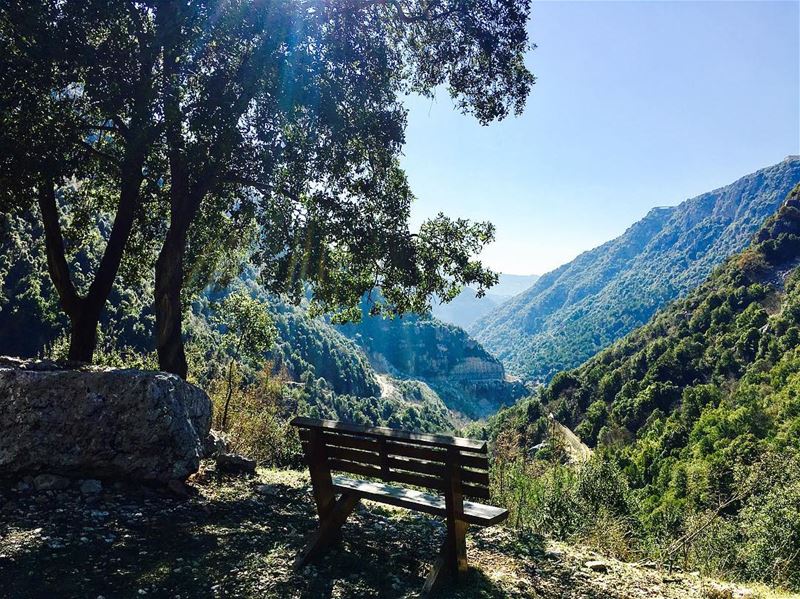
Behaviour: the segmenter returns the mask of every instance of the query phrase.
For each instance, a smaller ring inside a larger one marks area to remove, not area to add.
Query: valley
[[[800,458],[797,446],[800,409],[800,272],[796,267],[800,250],[800,189],[797,185],[773,216],[768,217],[745,250],[728,258],[701,285],[660,311],[647,323],[575,369],[559,373],[541,392],[490,418],[487,424],[472,432],[514,448],[540,447],[552,451],[545,442],[553,418],[573,428],[582,441],[594,448],[603,477],[616,481],[601,503],[613,512],[603,526],[622,526],[629,550],[663,537],[675,539],[663,549],[670,556],[680,549],[685,558],[745,578],[759,578],[797,586],[796,556],[768,539],[785,539],[793,546],[800,540],[793,531],[800,521]],[[557,484],[557,478],[545,483],[528,481],[532,486]],[[600,523],[590,516],[589,527]],[[724,567],[717,559],[724,554]]]
[[[548,599],[760,599],[800,597],[800,34],[799,2],[532,2],[528,0],[29,0],[0,2],[0,596],[14,598],[199,597],[340,599],[434,597]]]
[[[330,317],[316,314],[307,295],[298,304],[269,292],[248,265],[228,286],[207,287],[192,303],[187,324],[189,354],[196,383],[207,389],[218,406],[227,393],[223,373],[232,368],[225,345],[225,298],[242,292],[264,310],[275,332],[269,349],[238,361],[234,371],[232,429],[237,449],[266,463],[296,465],[296,448],[285,423],[294,414],[427,432],[453,431],[488,440],[493,449],[492,488],[497,501],[510,509],[515,527],[606,555],[609,560],[653,560],[671,568],[679,549],[686,563],[706,574],[796,588],[800,463],[798,460],[800,187],[776,203],[774,195],[800,178],[800,159],[791,159],[727,187],[670,209],[657,209],[622,236],[545,275],[471,326],[506,320],[501,335],[524,344],[498,356],[461,328],[427,313],[391,317],[372,315],[365,297],[356,322],[335,323]],[[4,255],[27,243],[26,257],[4,272],[3,287],[6,301],[0,306],[4,352],[31,355],[31,339],[47,340],[34,348],[57,359],[64,322],[47,316],[55,294],[35,265],[45,260],[24,220],[4,221],[12,234],[4,239]],[[553,310],[541,323],[564,318],[563,333],[595,322],[629,323],[606,330],[608,347],[567,345],[572,362],[594,348],[600,350],[576,368],[559,370],[545,386],[531,372],[514,370],[521,363],[513,356],[528,354],[522,324],[535,313],[523,307],[538,297],[532,305]],[[108,343],[97,356],[101,364],[130,364],[132,355],[147,368],[153,351],[142,332],[152,326],[152,316],[143,300],[149,290],[136,284],[114,291],[120,298],[131,298],[105,315],[104,329],[118,331],[115,343]],[[577,272],[598,280],[591,285],[575,282]],[[786,545],[769,545],[768,538],[787,538]],[[608,306],[623,293],[626,307]],[[691,286],[701,273],[711,272],[698,286]],[[641,319],[645,323],[626,334],[627,327]],[[508,372],[526,372],[527,383]],[[34,294],[16,294],[13,290],[28,287]],[[13,331],[26,328],[29,336],[21,337]]]
[[[784,161],[746,176],[729,185],[668,208],[653,208],[645,218],[631,226],[623,235],[581,255],[573,261],[541,277],[533,286],[468,327],[469,332],[502,362],[510,372],[528,379],[547,382],[558,372],[575,367],[648,320],[659,309],[699,285],[717,264],[744,248],[766,218],[773,213],[800,178],[800,157],[790,155]]]

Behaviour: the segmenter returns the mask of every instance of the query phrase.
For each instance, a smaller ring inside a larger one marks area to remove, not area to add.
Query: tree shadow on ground
[[[330,597],[417,597],[444,537],[444,523],[424,515],[359,506],[342,529],[342,540],[317,562],[296,573],[291,568],[292,561],[318,523],[307,486],[273,483],[254,493],[255,481],[211,483],[212,491],[182,502],[168,497],[105,494],[90,503],[78,493],[27,496],[0,526],[0,596],[25,598],[52,597],[268,597],[322,599]],[[464,584],[443,587],[440,597],[507,597],[503,589],[481,570],[472,567]]]

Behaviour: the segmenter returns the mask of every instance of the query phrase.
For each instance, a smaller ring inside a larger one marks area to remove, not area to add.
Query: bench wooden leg
[[[468,569],[466,546],[466,536],[467,524],[463,520],[455,519],[452,522],[448,521],[447,545],[448,566],[457,580],[462,580],[466,574]]]
[[[464,518],[463,496],[458,465],[459,456],[456,451],[448,450],[447,468],[449,488],[445,492],[447,531],[447,537],[446,541],[447,547],[448,566],[457,580],[462,580],[467,572],[466,535],[467,524]]]
[[[325,517],[321,519],[319,529],[312,534],[304,548],[297,557],[294,563],[294,569],[301,568],[323,552],[337,537],[340,529],[359,501],[359,497],[353,493],[344,493]]]

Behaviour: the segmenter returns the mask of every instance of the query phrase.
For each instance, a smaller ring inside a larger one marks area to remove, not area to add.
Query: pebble
[[[32,490],[32,485],[27,482],[23,480],[17,483],[13,488],[15,491],[24,493]]]
[[[65,477],[46,473],[35,476],[33,480],[33,486],[38,491],[61,490],[68,488],[71,481]]]
[[[101,481],[93,479],[88,479],[81,482],[80,487],[80,491],[84,494],[93,494],[100,493],[103,487]]]
[[[51,585],[61,584],[67,576],[74,585],[84,585],[79,596],[105,599],[96,593],[114,577],[128,580],[127,592],[137,596],[177,596],[173,581],[188,586],[182,597],[217,596],[294,596],[294,590],[314,598],[306,581],[334,587],[330,596],[374,596],[382,590],[392,597],[413,596],[421,583],[419,576],[434,560],[444,533],[443,526],[423,515],[409,514],[389,517],[367,505],[353,515],[347,525],[362,535],[359,542],[345,535],[345,546],[328,553],[323,560],[297,574],[291,568],[292,559],[315,524],[313,502],[303,495],[303,480],[289,487],[282,483],[284,475],[259,472],[257,480],[215,479],[196,487],[190,499],[180,502],[162,492],[151,495],[133,486],[124,494],[115,492],[112,482],[107,482],[100,493],[86,495],[78,487],[59,492],[16,495],[1,488],[0,508],[5,509],[12,497],[19,509],[0,515],[0,522],[11,530],[11,536],[3,541],[0,568],[14,571],[20,580],[41,576]],[[712,583],[696,575],[679,575],[670,583],[648,564],[628,565],[571,545],[521,547],[517,554],[518,533],[499,527],[469,532],[470,556],[474,566],[488,575],[497,597],[561,597],[566,584],[572,586],[572,597],[610,597],[609,590],[632,599],[701,597]],[[143,569],[162,560],[168,565],[163,581],[153,581]],[[41,571],[31,571],[30,550],[41,546]],[[342,555],[364,559],[364,564],[343,570]],[[214,542],[215,552],[195,551],[194,539],[199,547]],[[736,599],[749,596],[725,584]],[[85,568],[84,555],[92,560]],[[173,547],[173,537],[181,543]]]
[[[607,573],[609,570],[609,566],[605,562],[597,560],[592,560],[584,563],[585,567],[595,572],[603,573]]]

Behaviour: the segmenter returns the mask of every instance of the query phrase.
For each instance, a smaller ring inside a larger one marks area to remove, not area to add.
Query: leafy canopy
[[[5,210],[35,211],[34,189],[55,185],[59,204],[52,215],[83,214],[84,224],[105,217],[114,226],[99,228],[110,249],[98,258],[102,276],[85,314],[76,308],[70,318],[94,319],[118,271],[156,268],[164,277],[177,276],[186,300],[211,281],[250,261],[259,266],[265,287],[298,300],[310,289],[320,310],[334,310],[340,318],[354,317],[360,297],[377,286],[384,292],[376,311],[424,311],[432,294],[449,300],[463,284],[474,285],[480,293],[497,278],[474,257],[494,237],[491,225],[450,219],[441,215],[412,232],[407,225],[413,196],[399,162],[407,115],[399,98],[414,93],[429,96],[445,88],[459,110],[485,124],[521,111],[534,79],[522,62],[529,45],[525,28],[530,6],[528,0],[438,0],[396,1],[249,0],[185,2],[104,0],[68,1],[5,2],[0,10],[0,200]],[[60,283],[76,275],[75,230],[63,232],[69,270],[61,268]],[[160,243],[170,239],[178,249],[173,262],[154,260]],[[121,248],[134,255],[125,265]]]

